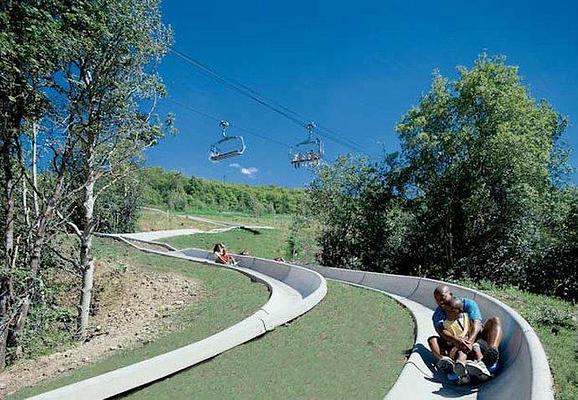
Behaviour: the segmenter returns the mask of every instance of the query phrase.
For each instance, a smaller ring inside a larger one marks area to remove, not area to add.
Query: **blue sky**
[[[571,123],[564,138],[578,150],[578,5],[572,1],[486,1],[482,2],[432,1],[290,1],[232,1],[192,2],[165,0],[163,4],[164,21],[174,28],[175,48],[201,61],[228,78],[237,80],[289,108],[357,143],[372,157],[399,148],[394,125],[430,86],[432,70],[438,68],[444,76],[456,77],[456,65],[470,66],[480,52],[507,55],[508,63],[520,66],[520,72],[535,98],[548,100],[559,112],[569,116]],[[220,137],[217,123],[164,100],[159,107],[159,113],[175,112],[179,135],[168,138],[147,153],[147,164],[206,178],[253,184],[274,184],[286,186],[302,186],[311,180],[311,173],[303,169],[294,169],[289,163],[288,148],[243,133],[248,148],[244,155],[218,164],[210,163],[207,158],[209,146]],[[171,99],[287,144],[303,141],[307,132],[290,121],[247,98],[211,80],[174,55],[170,54],[163,61],[160,69]],[[325,139],[327,160],[350,150]],[[571,158],[573,166],[578,166],[578,157],[576,149]],[[578,174],[571,178],[578,183]]]

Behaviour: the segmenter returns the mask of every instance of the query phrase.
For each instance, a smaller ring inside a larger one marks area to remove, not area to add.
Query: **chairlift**
[[[306,125],[308,132],[308,139],[293,146],[290,151],[290,162],[295,168],[299,168],[303,166],[315,166],[319,165],[323,156],[323,144],[319,138],[313,138],[313,131],[317,126],[312,122]]]
[[[226,129],[231,125],[226,121],[220,121],[219,125],[222,130],[222,138],[211,146],[209,153],[209,161],[216,162],[233,157],[242,155],[246,148],[243,137],[241,136],[227,136]]]

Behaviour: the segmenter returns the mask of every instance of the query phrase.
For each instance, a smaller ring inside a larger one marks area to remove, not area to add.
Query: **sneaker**
[[[499,357],[499,352],[498,348],[488,347],[487,351],[484,353],[483,362],[487,365],[485,366],[490,367],[498,363]]]
[[[488,370],[485,364],[480,360],[468,360],[466,364],[465,368],[470,376],[475,377],[482,382],[486,381],[492,377],[491,373]]]
[[[458,385],[465,385],[470,383],[471,381],[471,377],[467,374],[460,377],[457,382]]]
[[[453,361],[450,357],[444,356],[438,361],[437,366],[438,370],[442,372],[447,373],[453,372],[454,368],[454,363]]]
[[[463,363],[459,362],[455,362],[454,367],[454,373],[460,377],[460,379],[464,377],[467,373],[466,367]]]
[[[496,365],[499,359],[499,351],[497,348],[491,347],[489,345],[484,339],[479,339],[475,342],[480,346],[481,353],[483,354],[483,361],[488,368],[492,366]]]

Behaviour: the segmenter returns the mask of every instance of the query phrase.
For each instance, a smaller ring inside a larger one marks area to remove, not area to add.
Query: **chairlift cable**
[[[175,49],[170,49],[171,52],[197,68],[206,75],[212,78],[218,82],[252,99],[262,105],[287,118],[301,127],[305,127],[306,123],[281,110],[280,110],[261,99],[253,95],[250,91],[246,90],[216,73],[208,67],[204,65],[197,60]]]
[[[235,128],[248,134],[262,139],[287,148],[290,148],[291,146],[285,143],[276,140],[264,135],[258,133],[253,130],[242,127],[235,124],[229,123],[229,127],[235,127]],[[171,99],[164,99],[180,107],[212,120],[219,123],[224,120],[223,119],[194,108],[185,104],[179,102]]]
[[[171,47],[170,51],[185,61],[197,68],[203,73],[211,78],[224,85],[250,98],[273,111],[285,117],[300,126],[306,128],[307,124],[306,120],[303,116],[296,112],[263,95],[247,86],[237,81],[225,78],[210,68],[199,61]],[[318,134],[343,146],[365,154],[360,145],[349,139],[345,138],[341,139],[338,133],[323,126],[320,126],[320,129],[326,132],[325,134],[318,132]],[[276,106],[269,104],[274,103]]]
[[[308,118],[296,112],[281,104],[275,100],[268,97],[262,94],[240,82],[234,79],[230,79],[233,83],[252,93],[253,95],[257,96],[291,114],[297,118],[303,121],[309,120]],[[327,138],[335,140],[341,140],[340,136],[343,137],[343,141],[348,143],[352,147],[358,151],[362,153],[366,154],[361,148],[359,144],[347,138],[333,130],[325,126],[320,124],[316,124],[316,128],[317,128],[332,134],[338,137],[337,139],[329,137]],[[203,65],[203,68],[210,70],[207,66]],[[344,144],[340,142],[340,144]]]

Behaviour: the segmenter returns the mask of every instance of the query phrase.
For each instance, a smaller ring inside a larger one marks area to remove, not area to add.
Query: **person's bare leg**
[[[457,354],[456,361],[462,363],[464,365],[467,359],[467,355],[466,353],[462,351],[458,351]]]
[[[480,345],[477,343],[476,342],[473,346],[472,351],[470,354],[471,358],[475,360],[482,360],[483,356],[482,351],[481,353]]]
[[[454,367],[454,372],[459,378],[458,384],[466,384],[470,382],[469,378],[467,374],[466,366],[467,354],[462,351],[458,351],[456,361]]]
[[[483,356],[483,360],[485,364],[489,367],[493,366],[498,361],[499,357],[499,352],[498,348],[502,339],[502,328],[500,319],[497,317],[493,317],[488,320],[484,325],[484,329],[480,334],[480,338],[484,340],[488,344],[488,348],[484,350]]]
[[[502,339],[502,328],[500,319],[497,317],[493,317],[486,321],[483,329],[481,333],[480,332],[480,337],[486,341],[490,347],[498,348],[500,343]]]
[[[433,336],[429,338],[428,339],[428,343],[431,351],[434,356],[439,361],[442,357],[447,356],[447,351],[443,345],[442,347],[441,343],[440,343],[442,339],[438,336]]]

